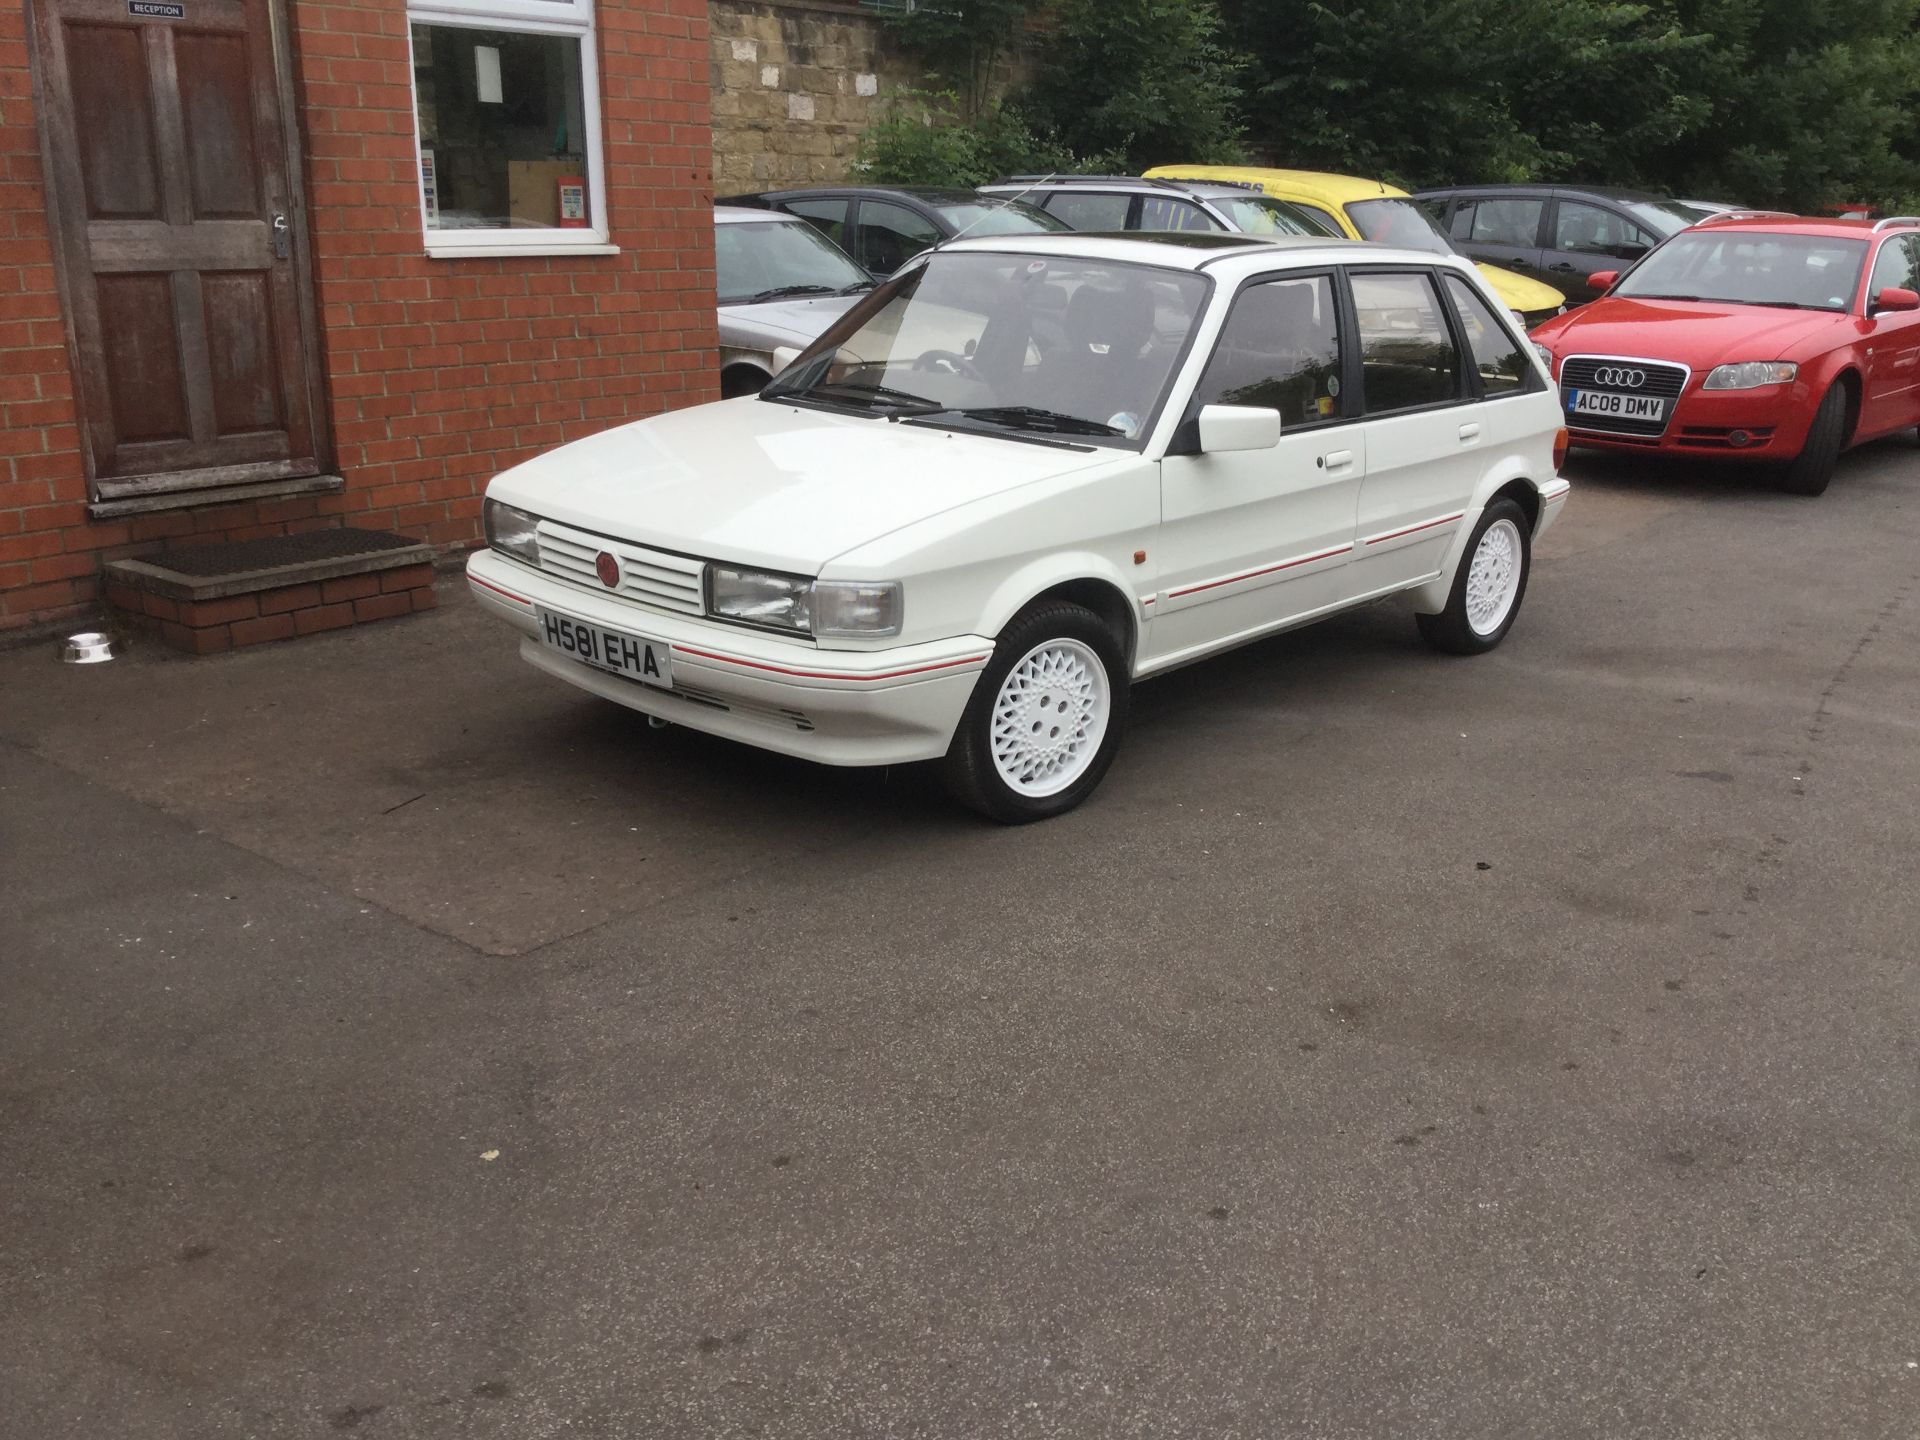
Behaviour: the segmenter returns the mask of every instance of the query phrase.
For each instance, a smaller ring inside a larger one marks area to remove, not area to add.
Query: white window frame
[[[429,257],[444,258],[619,254],[619,247],[611,243],[606,203],[601,96],[594,0],[411,0],[407,7],[409,92],[414,101],[415,181],[424,246]],[[582,99],[589,212],[586,228],[510,229],[440,229],[429,227],[424,190],[419,175],[422,142],[411,33],[414,23],[565,36],[580,41]]]

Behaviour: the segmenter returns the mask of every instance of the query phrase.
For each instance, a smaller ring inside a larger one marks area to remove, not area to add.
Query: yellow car
[[[1249,186],[1325,218],[1350,238],[1455,254],[1450,240],[1407,192],[1378,181],[1328,173],[1241,166],[1169,165],[1146,170],[1144,178],[1211,181]],[[1531,329],[1562,311],[1565,298],[1561,291],[1507,270],[1475,262],[1495,292]]]

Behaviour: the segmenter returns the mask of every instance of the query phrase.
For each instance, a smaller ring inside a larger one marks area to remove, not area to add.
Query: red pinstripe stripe
[[[469,574],[467,577],[470,584],[477,585],[493,591],[523,605],[532,605],[532,601],[479,577]]]
[[[985,661],[990,657],[990,653],[893,671],[866,674],[802,670],[729,656],[675,643],[670,646],[673,651],[737,666],[801,678],[815,678],[850,681],[863,683],[932,672]]]
[[[1366,544],[1371,545],[1380,543],[1458,520],[1464,517],[1464,512],[1459,512],[1367,539]]]
[[[1175,598],[1212,589],[1339,555],[1351,551],[1353,546],[1349,544],[1311,555],[1294,559],[1218,580],[1184,588],[1170,592],[1168,598]]]

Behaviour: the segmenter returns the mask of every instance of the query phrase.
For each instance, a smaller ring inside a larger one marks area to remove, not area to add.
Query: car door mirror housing
[[[1261,450],[1277,447],[1281,434],[1281,419],[1278,410],[1268,408],[1213,404],[1202,407],[1198,415],[1199,449],[1204,454]]]
[[[1603,270],[1591,274],[1588,278],[1587,283],[1590,288],[1597,292],[1604,292],[1612,287],[1619,278],[1619,270]]]
[[[1873,300],[1874,313],[1912,311],[1920,308],[1920,292],[1900,287],[1888,287],[1878,291]]]
[[[776,375],[788,368],[802,353],[801,348],[790,346],[777,346],[772,352],[771,359],[773,371]]]

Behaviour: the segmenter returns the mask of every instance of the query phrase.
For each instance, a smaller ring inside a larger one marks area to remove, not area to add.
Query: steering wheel
[[[912,370],[952,374],[978,381],[984,378],[968,356],[954,351],[938,349],[931,349],[921,354],[912,364]]]

